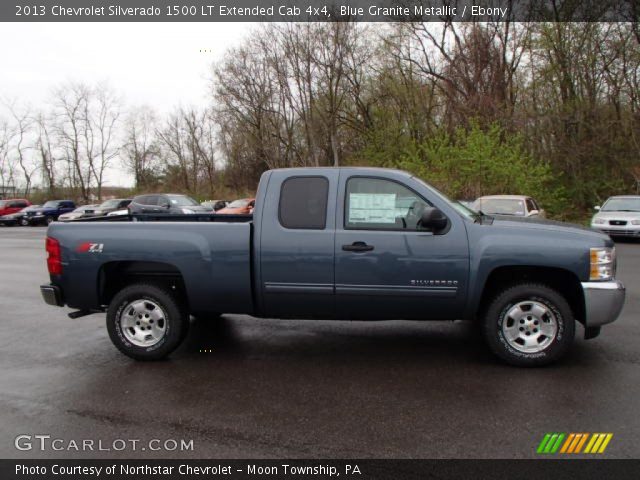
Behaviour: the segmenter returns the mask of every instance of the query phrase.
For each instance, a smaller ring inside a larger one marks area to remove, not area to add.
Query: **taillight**
[[[51,275],[58,275],[62,274],[61,250],[59,241],[54,238],[48,237],[46,239],[46,252],[48,253],[47,264],[48,270]]]

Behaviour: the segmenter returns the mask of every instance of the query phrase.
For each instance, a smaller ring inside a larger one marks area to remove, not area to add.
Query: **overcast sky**
[[[0,29],[0,97],[28,103],[37,110],[45,100],[53,87],[68,80],[92,83],[106,80],[123,95],[127,105],[149,104],[164,113],[177,105],[202,104],[208,102],[209,85],[208,81],[211,64],[222,56],[226,49],[239,43],[246,34],[258,24],[248,23],[2,23]],[[118,173],[118,168],[111,168],[106,184],[131,184],[131,178]]]

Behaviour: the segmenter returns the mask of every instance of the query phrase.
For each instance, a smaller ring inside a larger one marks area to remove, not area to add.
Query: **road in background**
[[[640,457],[640,243],[618,244],[618,276],[627,286],[627,301],[620,320],[604,328],[601,337],[587,342],[578,337],[570,357],[556,366],[539,369],[519,369],[496,362],[467,323],[286,321],[256,319],[243,315],[224,315],[219,321],[195,321],[185,344],[167,361],[140,364],[120,354],[109,341],[102,313],[71,321],[66,315],[69,310],[44,305],[37,286],[48,281],[44,249],[45,228],[0,228],[0,425],[0,458],[181,458],[263,458],[267,457],[324,458],[532,458],[545,432],[611,432],[615,434],[603,457]],[[19,434],[46,434],[67,440],[96,439],[110,446],[114,439],[194,439],[192,452],[94,451],[17,451],[13,441]]]

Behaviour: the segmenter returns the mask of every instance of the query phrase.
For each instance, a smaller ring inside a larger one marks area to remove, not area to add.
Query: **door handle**
[[[346,251],[359,252],[363,252],[370,251],[374,250],[374,246],[370,245],[368,245],[364,242],[359,241],[351,244],[344,245],[342,246],[342,250]]]

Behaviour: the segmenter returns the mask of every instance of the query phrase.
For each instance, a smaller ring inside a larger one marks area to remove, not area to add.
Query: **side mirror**
[[[447,227],[448,221],[447,217],[443,213],[442,211],[434,207],[426,207],[421,215],[420,224],[422,228],[429,229],[435,232],[445,229]]]
[[[529,211],[529,216],[538,216],[540,213],[540,211],[536,209]]]
[[[599,211],[601,208],[601,206],[594,206],[594,210]]]

